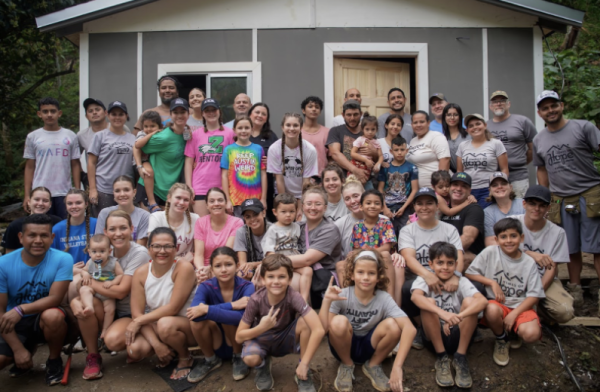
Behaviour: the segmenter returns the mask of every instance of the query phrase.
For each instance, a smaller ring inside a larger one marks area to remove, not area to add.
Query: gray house
[[[324,101],[323,123],[330,125],[333,117],[340,113],[344,90],[357,86],[363,94],[363,106],[376,115],[387,110],[386,98],[389,87],[400,86],[406,91],[409,110],[428,109],[429,93],[444,92],[451,102],[459,103],[465,112],[480,112],[488,115],[488,99],[492,91],[502,89],[511,94],[512,112],[523,114],[540,122],[535,113],[534,96],[543,90],[543,36],[553,31],[564,31],[567,26],[582,26],[583,12],[541,0],[130,0],[95,0],[37,18],[37,25],[43,31],[53,31],[74,41],[80,47],[80,101],[90,96],[106,101],[121,100],[129,105],[132,121],[146,108],[157,106],[156,80],[163,74],[177,75],[184,85],[182,97],[193,87],[201,87],[228,107],[236,93],[244,91],[256,102],[262,101],[270,104],[272,125],[278,132],[278,122],[285,111],[300,111],[300,102],[308,95],[319,95]],[[81,110],[81,126],[88,124]]]

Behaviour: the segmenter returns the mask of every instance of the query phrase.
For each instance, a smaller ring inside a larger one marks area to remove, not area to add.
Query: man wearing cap
[[[429,99],[429,103],[431,108],[431,112],[435,118],[430,122],[430,129],[438,132],[443,133],[442,120],[442,116],[443,110],[448,103],[447,99],[443,93],[433,93]]]
[[[506,174],[502,172],[495,172],[489,176],[489,183],[491,204],[484,209],[485,219],[485,246],[497,245],[496,238],[493,227],[499,221],[510,216],[522,214],[525,212],[522,198],[515,198],[515,194]]]
[[[168,75],[164,75],[159,79],[157,83],[159,95],[161,102],[159,106],[145,110],[142,114],[149,110],[153,110],[159,113],[164,128],[170,121],[170,105],[171,101],[179,96],[178,91],[180,84],[176,78]],[[137,135],[138,132],[144,128],[139,118],[134,127],[134,135]]]
[[[489,107],[493,114],[493,119],[487,123],[488,130],[499,140],[503,143],[506,149],[508,158],[509,179],[517,198],[522,198],[526,191],[529,185],[527,166],[532,160],[532,142],[537,132],[536,128],[530,119],[522,115],[512,114],[509,111],[511,105],[507,93],[503,91],[496,91],[491,95]]]
[[[244,93],[241,93],[236,96],[234,100],[233,107],[235,114],[235,118],[228,122],[223,125],[228,128],[233,129],[234,125],[235,119],[248,114],[249,109],[252,105],[250,97]]]
[[[485,247],[484,238],[484,213],[482,208],[478,203],[474,203],[467,206],[453,216],[442,215],[441,220],[455,227],[460,235],[463,249],[465,253],[464,257],[465,271],[478,253],[479,254]],[[451,205],[456,206],[464,203],[471,193],[471,185],[472,181],[470,176],[463,172],[458,172],[451,177],[450,192]]]
[[[573,297],[566,292],[561,282],[557,277],[558,273],[558,263],[569,263],[569,250],[567,242],[567,236],[565,230],[544,218],[550,208],[551,194],[548,188],[540,185],[533,185],[527,190],[523,204],[525,214],[511,216],[521,222],[523,228],[524,240],[522,244],[522,250],[536,261],[546,296],[546,298],[541,300],[538,307],[538,314],[543,318],[552,322],[565,323],[574,318]]]
[[[599,150],[600,132],[593,124],[584,120],[568,120],[563,117],[564,105],[555,91],[543,91],[537,98],[538,115],[548,124],[533,140],[533,162],[537,169],[537,177],[539,184],[548,187],[552,194],[551,206],[548,217],[553,222],[561,225],[566,230],[570,257],[569,269],[570,281],[566,286],[573,296],[575,308],[583,304],[583,295],[580,282],[582,267],[582,252],[593,253],[596,272],[600,275],[600,175],[593,162],[593,153]]]
[[[377,137],[378,139],[385,138],[387,133],[385,126],[386,121],[391,114],[396,114],[402,116],[404,123],[400,134],[405,140],[410,141],[414,136],[411,124],[411,115],[404,112],[406,102],[406,98],[403,90],[397,87],[393,87],[388,93],[388,103],[390,111],[379,116],[378,119],[378,130]]]
[[[349,88],[351,89],[347,90],[344,96],[344,103],[348,101],[349,100],[353,100],[357,101],[359,105],[362,103],[362,99],[361,94],[359,90],[355,88]],[[345,124],[345,120],[343,114],[340,115],[336,116],[335,116],[332,123],[332,128],[338,126],[343,125]],[[362,117],[362,112],[361,114],[361,119]]]

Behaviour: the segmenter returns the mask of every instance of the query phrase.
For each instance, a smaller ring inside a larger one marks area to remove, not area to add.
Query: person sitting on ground
[[[476,330],[478,314],[486,308],[488,301],[466,277],[460,277],[459,286],[456,291],[450,292],[443,290],[438,294],[431,290],[423,278],[419,276],[414,282],[411,289],[413,303],[420,308],[423,329],[422,334],[425,345],[436,353],[437,358],[435,364],[436,376],[436,383],[442,387],[449,387],[455,384],[460,388],[471,388],[472,380],[466,355],[467,350]],[[429,249],[429,267],[442,283],[455,276],[458,255],[457,250],[453,245],[446,242],[435,242]],[[452,363],[456,373],[455,380],[451,375],[449,354],[454,356]]]
[[[494,362],[500,366],[506,366],[509,362],[509,347],[515,349],[519,348],[523,342],[532,343],[540,339],[542,334],[541,327],[537,313],[533,308],[545,296],[542,284],[535,261],[520,249],[520,245],[523,240],[523,232],[521,223],[517,220],[512,218],[506,218],[501,220],[494,225],[494,231],[496,235],[497,246],[490,246],[477,256],[466,272],[466,277],[471,280],[485,285],[487,295],[490,299],[481,323],[490,328],[496,337],[493,355]],[[512,331],[518,335],[518,339],[509,343],[509,335]]]
[[[238,229],[236,233],[233,248],[237,253],[239,264],[238,274],[243,278],[249,280],[253,278],[264,257],[264,254],[261,243],[266,232],[272,224],[265,218],[265,209],[261,201],[257,199],[248,199],[243,202],[241,208],[245,225]]]
[[[490,195],[486,200],[492,203],[484,209],[485,219],[485,246],[496,245],[493,227],[495,223],[504,218],[514,215],[519,215],[525,213],[524,204],[523,199],[519,199],[515,198],[515,193],[512,186],[509,182],[508,176],[502,172],[496,172],[490,175],[489,183]]]
[[[380,253],[373,249],[367,249],[353,254],[347,262],[344,277],[346,288],[342,289],[335,285],[332,277],[325,295],[319,316],[323,328],[328,335],[329,346],[332,354],[340,363],[334,385],[338,391],[352,391],[352,382],[355,363],[363,364],[363,372],[371,381],[374,388],[381,391],[401,391],[403,375],[402,367],[417,332],[406,315],[386,291],[389,281],[386,275],[384,262]],[[389,380],[384,373],[381,364],[400,342]]]
[[[49,354],[46,364],[46,383],[51,386],[61,382],[63,375],[61,352],[68,330],[66,311],[59,306],[66,294],[69,284],[73,277],[73,260],[70,254],[50,248],[53,239],[51,218],[44,214],[33,214],[24,219],[19,237],[23,248],[0,258],[0,370],[14,363],[9,372],[12,378],[22,375],[33,369],[33,355],[39,343],[48,342]]]
[[[205,357],[205,361],[193,368],[187,378],[189,382],[196,383],[204,379],[212,371],[222,366],[223,360],[232,359],[233,379],[237,381],[242,380],[249,374],[250,370],[241,358],[243,345],[235,341],[235,336],[239,325],[250,297],[255,291],[254,285],[236,275],[239,262],[235,251],[227,247],[221,247],[214,250],[210,259],[211,268],[215,277],[199,285],[187,314],[194,337]]]
[[[237,331],[235,339],[238,344],[243,344],[242,359],[247,366],[257,369],[255,380],[258,390],[265,391],[273,389],[274,381],[271,373],[272,357],[280,357],[294,353],[300,353],[300,362],[296,370],[295,379],[300,391],[315,391],[310,363],[324,336],[324,331],[317,314],[290,285],[294,273],[291,260],[285,255],[271,254],[262,261],[260,275],[266,285],[251,296]]]

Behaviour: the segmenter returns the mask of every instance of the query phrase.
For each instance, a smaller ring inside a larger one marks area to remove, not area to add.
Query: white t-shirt
[[[448,142],[443,134],[435,131],[428,131],[420,140],[417,136],[411,140],[406,160],[417,166],[419,173],[419,187],[431,187],[431,177],[432,173],[439,170],[439,160],[443,158],[450,158],[450,152]]]
[[[285,170],[284,181],[286,190],[298,199],[302,197],[302,187],[303,179],[318,175],[318,161],[316,149],[308,142],[304,140],[302,141],[303,153],[303,157],[301,157],[300,148],[291,149],[285,146],[284,158],[281,153],[282,143],[281,138],[271,145],[268,151],[267,166],[267,172],[274,174],[283,174],[283,166],[285,163]],[[302,162],[304,167],[302,172]]]
[[[176,256],[179,257],[183,256],[192,250],[194,242],[194,227],[199,215],[190,212],[191,226],[186,215],[183,221],[178,227],[170,226],[167,221],[165,211],[159,211],[154,213],[150,214],[148,225],[148,236],[156,227],[170,227],[175,233],[177,237],[177,249]]]
[[[418,289],[424,292],[425,297],[430,298],[434,298],[436,302],[436,306],[445,311],[456,314],[460,313],[461,306],[464,299],[469,297],[473,297],[478,291],[468,278],[460,277],[459,284],[457,291],[453,292],[441,291],[440,295],[430,290],[428,285],[422,277],[417,277],[411,287],[411,293]],[[443,324],[445,322],[440,319]]]

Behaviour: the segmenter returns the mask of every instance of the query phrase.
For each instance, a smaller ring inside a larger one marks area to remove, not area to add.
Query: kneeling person
[[[454,380],[459,388],[469,388],[473,385],[466,356],[467,350],[477,324],[477,314],[487,307],[487,300],[466,277],[460,277],[458,289],[452,293],[442,289],[439,293],[431,291],[425,280],[421,277],[417,277],[412,286],[412,302],[420,308],[424,335],[424,343],[434,350],[437,356],[435,366],[437,384],[443,387],[449,387],[454,385]],[[445,242],[436,242],[429,248],[429,266],[440,280],[444,283],[455,275],[457,262],[457,250],[453,245]],[[456,372],[456,380],[452,378],[449,355],[455,355],[452,364]]]

